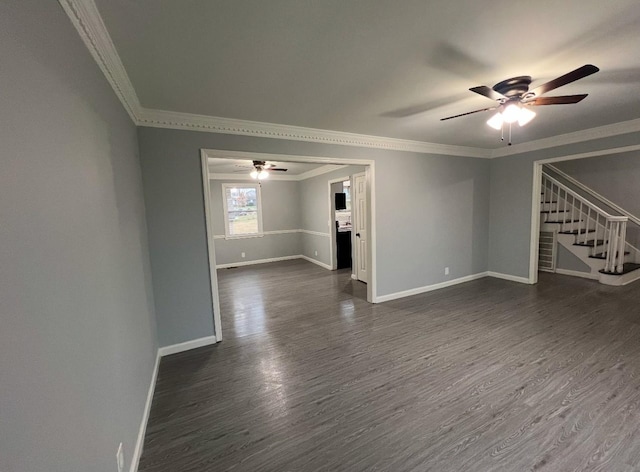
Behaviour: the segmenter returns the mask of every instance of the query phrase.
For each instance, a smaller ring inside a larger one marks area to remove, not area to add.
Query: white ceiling
[[[216,158],[208,158],[208,164],[210,172],[216,174],[236,174],[240,177],[248,175],[254,167],[251,160]],[[288,176],[299,175],[318,168],[326,166],[322,164],[302,163],[294,162],[265,161],[279,168],[286,168],[287,172],[278,172],[277,175]]]
[[[540,0],[534,3],[511,0],[380,0],[364,2],[337,0],[189,0],[95,0],[142,105],[147,108],[299,126],[488,149],[501,147],[499,133],[486,126],[487,113],[441,122],[441,117],[491,106],[490,100],[467,91],[472,86],[489,85],[516,75],[532,75],[535,86],[590,62],[602,71],[547,95],[586,93],[590,96],[577,105],[537,107],[538,118],[514,134],[514,144],[640,118],[640,2],[636,0]]]

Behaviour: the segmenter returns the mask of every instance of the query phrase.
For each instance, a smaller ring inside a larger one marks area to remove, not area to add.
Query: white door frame
[[[201,160],[203,184],[204,204],[208,254],[210,281],[210,286],[212,297],[212,308],[214,315],[214,327],[216,342],[222,341],[222,333],[217,275],[216,268],[216,263],[214,242],[214,234],[211,213],[211,193],[210,189],[208,159],[203,155],[201,155]]]
[[[312,156],[306,155],[289,155],[209,149],[201,149],[201,160],[203,183],[204,204],[212,301],[212,307],[214,315],[214,327],[217,341],[222,340],[222,332],[219,297],[215,255],[215,245],[211,209],[208,158],[242,159],[249,160],[266,160],[286,162],[314,163],[332,165],[358,165],[365,166],[365,176],[366,174],[368,212],[367,227],[369,238],[367,261],[369,269],[369,282],[367,286],[367,301],[371,303],[377,303],[376,220],[375,177],[375,161],[370,159],[358,159]]]
[[[529,284],[535,284],[538,280],[538,262],[540,219],[540,196],[542,189],[542,168],[544,164],[572,160],[584,159],[594,157],[624,153],[640,150],[640,144],[630,146],[606,149],[595,151],[562,156],[534,161],[533,166],[532,205],[531,222],[530,249],[529,280]]]

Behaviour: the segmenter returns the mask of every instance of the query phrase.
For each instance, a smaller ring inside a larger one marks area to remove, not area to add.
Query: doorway
[[[363,264],[367,269],[366,300],[370,303],[374,303],[376,298],[375,210],[375,164],[373,160],[355,159],[344,159],[310,156],[299,156],[244,152],[202,149],[201,154],[201,161],[203,181],[205,215],[211,288],[214,317],[214,328],[218,342],[222,339],[222,326],[217,269],[221,267],[216,262],[216,245],[227,242],[224,235],[215,234],[214,225],[214,213],[219,212],[218,208],[212,208],[212,194],[210,182],[211,174],[209,164],[211,159],[244,160],[248,161],[292,163],[317,164],[323,166],[363,166],[365,170],[361,176],[364,190],[362,200],[366,204],[362,205],[365,214],[363,218],[366,243],[362,248],[360,256],[363,260]],[[298,232],[315,236],[329,236],[332,225],[330,215],[326,215],[326,228],[324,234],[321,230],[293,229],[278,231],[264,231],[264,236],[278,234],[286,234]],[[276,259],[280,260],[300,258],[308,260],[328,269],[332,268],[330,264],[325,264],[302,254]],[[242,177],[248,179],[248,173]],[[330,210],[326,205],[324,211]],[[314,251],[317,257],[319,251]],[[241,263],[235,265],[250,265]]]
[[[540,197],[543,193],[543,166],[546,164],[551,164],[564,161],[584,159],[600,156],[620,154],[627,152],[640,150],[640,145],[635,145],[618,148],[609,149],[563,156],[539,160],[533,162],[533,175],[532,196],[530,248],[529,275],[529,283],[534,284],[538,282],[539,259],[540,247],[540,230],[542,225],[540,216],[543,204]]]

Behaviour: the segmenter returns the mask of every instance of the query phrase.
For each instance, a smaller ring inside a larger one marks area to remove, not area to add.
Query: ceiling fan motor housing
[[[493,86],[493,90],[509,98],[516,97],[520,97],[527,93],[532,80],[531,76],[519,76],[502,81]]]

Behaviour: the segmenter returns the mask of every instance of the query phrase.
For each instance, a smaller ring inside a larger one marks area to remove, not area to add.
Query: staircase
[[[628,224],[635,224],[635,217],[630,223],[629,216],[613,215],[594,204],[543,170],[540,212],[540,232],[555,232],[555,241],[573,254],[590,268],[589,278],[597,279],[601,283],[614,286],[625,285],[640,279],[640,250],[630,245],[626,240]]]

